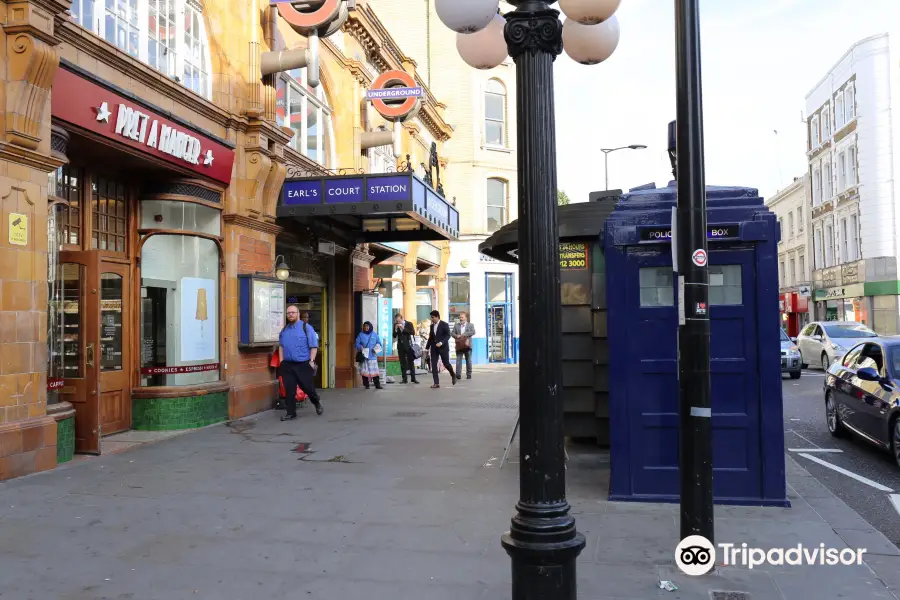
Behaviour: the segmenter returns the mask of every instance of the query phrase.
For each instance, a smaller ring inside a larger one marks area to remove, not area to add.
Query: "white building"
[[[452,140],[444,146],[446,167],[441,169],[441,181],[448,197],[460,212],[460,241],[451,243],[446,282],[436,282],[447,287],[447,305],[438,308],[453,323],[458,312],[467,312],[477,331],[473,344],[474,362],[518,362],[518,287],[517,266],[491,259],[478,253],[478,245],[492,233],[518,216],[516,178],[515,65],[509,57],[500,67],[481,72],[464,63],[456,51],[456,34],[445,27],[438,18],[433,3],[419,0],[368,0],[404,51],[416,61],[415,70],[439,99],[447,103],[444,118],[455,128]],[[503,13],[512,8],[504,3]]]
[[[893,61],[889,34],[879,34],[865,39],[852,46],[806,97],[807,108],[809,173],[811,178],[815,317],[819,320],[852,320],[865,323],[880,333],[890,335],[898,332],[898,249],[897,237],[900,214],[895,179],[900,170],[900,154],[893,149],[900,141],[898,81],[899,77],[896,51]]]
[[[766,206],[777,215],[781,236],[778,246],[779,286],[782,326],[792,338],[797,335],[802,327],[810,321],[809,307],[810,303],[812,264],[811,266],[812,238],[811,200],[808,174],[797,178],[786,188],[777,193],[766,201]]]

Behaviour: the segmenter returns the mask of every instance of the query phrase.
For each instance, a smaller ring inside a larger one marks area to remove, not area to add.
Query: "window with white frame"
[[[489,146],[506,146],[506,90],[502,83],[494,78],[488,81],[485,93],[484,132],[485,144]]]
[[[393,147],[388,145],[370,148],[366,151],[369,159],[369,173],[384,173],[391,172],[396,170],[396,161],[393,155]]]
[[[276,122],[280,125],[290,128],[295,132],[289,146],[318,163],[328,166],[332,143],[331,120],[331,110],[328,105],[323,87],[312,88],[307,81],[306,69],[293,69],[279,77],[276,87]]]
[[[819,116],[813,116],[811,120],[810,127],[811,149],[816,149],[820,145],[819,124]]]
[[[508,215],[507,200],[507,182],[501,179],[491,178],[487,180],[487,232],[495,232],[506,224]]]
[[[855,118],[855,92],[854,83],[849,83],[844,90],[844,107],[845,115],[844,122],[847,123]]]
[[[829,108],[826,106],[822,112],[822,118],[823,142],[829,140],[831,136],[831,116]]]
[[[813,268],[820,269],[824,267],[824,246],[822,236],[822,230],[816,228],[814,238],[814,260],[815,264]]]
[[[847,187],[850,187],[858,183],[857,169],[856,150],[856,146],[850,146],[847,150],[847,169],[848,173],[847,182]]]
[[[830,267],[834,265],[834,237],[832,225],[826,225],[824,238],[825,244],[825,267]]]
[[[794,216],[793,212],[789,212],[788,215],[788,225],[789,237],[792,238],[794,237]]]
[[[841,256],[844,261],[848,261],[852,260],[850,250],[848,230],[848,222],[847,218],[841,218]]]
[[[835,124],[835,129],[838,130],[845,124],[844,101],[843,93],[839,91],[835,97],[835,106],[834,110]]]
[[[838,181],[837,192],[842,192],[847,186],[847,157],[845,151],[841,151],[838,156]]]
[[[822,200],[821,177],[820,171],[817,169],[813,171],[812,184],[813,201],[814,205],[820,204]]]
[[[798,232],[802,232],[804,231],[803,208],[799,206],[796,211],[798,226]]]
[[[792,257],[790,260],[790,285],[794,285],[798,282],[796,268],[796,260]]]
[[[799,261],[799,275],[802,281],[807,281],[807,276],[805,268],[805,256],[801,254],[798,259]]]
[[[830,160],[824,163],[823,172],[823,199],[827,201],[834,195],[833,186],[832,166]]]
[[[198,0],[74,0],[71,9],[72,19],[80,25],[100,36],[132,56],[142,61],[195,92],[207,98],[212,96],[210,54],[201,5]]]
[[[779,243],[783,242],[784,240],[783,219],[779,218],[777,221],[778,225],[779,235]]]
[[[858,215],[851,215],[849,229],[849,240],[850,260],[855,261],[861,259],[861,251],[859,245],[859,230]]]
[[[786,273],[785,272],[785,263],[782,259],[780,262],[779,276],[780,274],[780,287],[784,288],[785,286]]]

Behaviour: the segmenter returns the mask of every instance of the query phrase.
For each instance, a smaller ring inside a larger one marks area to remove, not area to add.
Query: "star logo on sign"
[[[213,161],[213,154],[211,150],[207,150],[204,161],[204,165],[207,166],[211,166]]]
[[[103,102],[97,110],[97,121],[109,122],[109,117],[111,116],[111,112],[109,110],[107,102]]]

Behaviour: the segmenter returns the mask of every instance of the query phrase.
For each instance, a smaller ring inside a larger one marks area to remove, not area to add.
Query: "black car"
[[[849,431],[892,453],[900,467],[900,388],[900,337],[890,337],[860,343],[855,346],[839,361],[835,361],[826,373],[825,386],[826,419],[828,428],[832,435],[838,437]]]

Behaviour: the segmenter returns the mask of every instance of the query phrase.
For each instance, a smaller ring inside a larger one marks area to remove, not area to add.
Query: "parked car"
[[[826,322],[812,322],[803,329],[797,339],[797,344],[801,355],[804,368],[813,365],[820,366],[827,371],[831,364],[842,358],[849,348],[853,347],[863,339],[873,339],[879,336],[865,325],[855,322],[824,321]]]
[[[839,361],[828,369],[825,379],[825,398],[827,427],[832,435],[838,437],[849,431],[885,450],[890,450],[900,467],[900,389],[900,336],[864,341],[856,345]]]
[[[782,373],[788,373],[792,379],[796,379],[800,378],[802,372],[801,363],[802,360],[798,348],[782,328],[781,333],[781,363]]]

